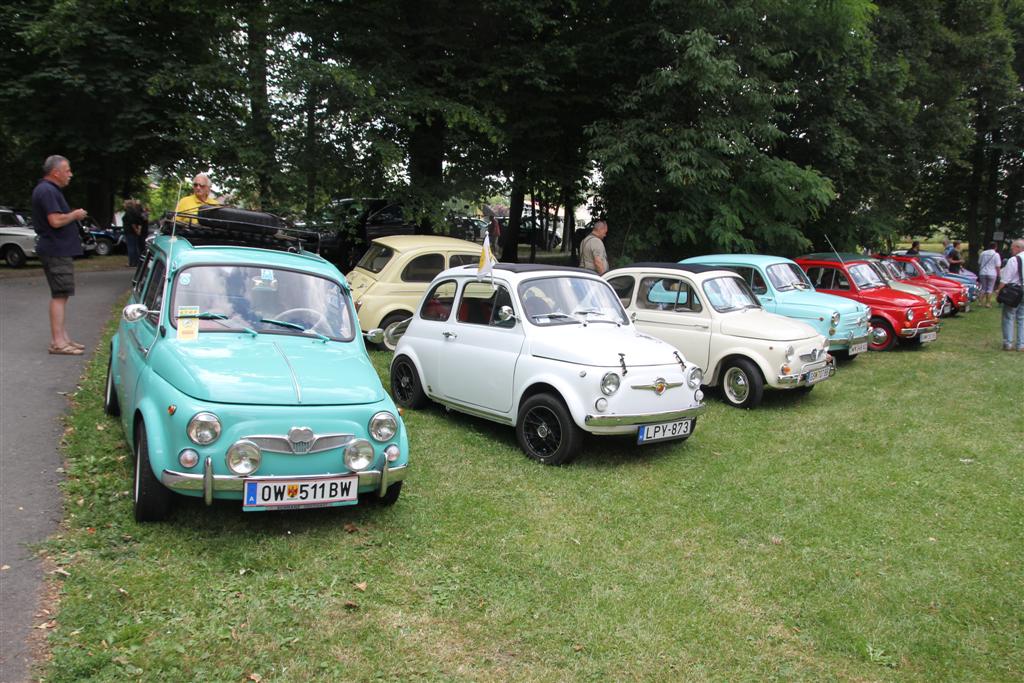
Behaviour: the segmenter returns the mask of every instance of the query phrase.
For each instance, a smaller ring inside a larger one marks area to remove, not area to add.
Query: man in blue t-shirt
[[[43,167],[44,175],[33,191],[31,199],[33,226],[38,235],[36,251],[41,260],[51,292],[49,311],[51,333],[50,354],[65,355],[83,355],[84,345],[72,341],[65,328],[65,316],[67,299],[75,293],[73,257],[83,255],[78,223],[88,215],[84,209],[71,210],[61,190],[69,184],[72,174],[68,160],[60,155],[52,155],[45,160]]]

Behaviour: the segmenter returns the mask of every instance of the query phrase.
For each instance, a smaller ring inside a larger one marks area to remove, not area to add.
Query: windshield
[[[390,248],[375,242],[373,242],[359,261],[356,267],[363,269],[376,274],[381,272],[394,255],[394,251]]]
[[[589,278],[568,276],[556,276],[529,280],[519,284],[518,293],[527,319],[536,326],[601,322],[617,324],[628,324],[628,320],[619,300],[607,283]]]
[[[348,341],[353,340],[355,328],[348,303],[348,295],[337,282],[306,273],[255,266],[204,265],[185,268],[176,277],[171,302],[171,325],[178,328],[178,319],[198,319],[199,332],[242,332],[302,335]]]
[[[892,275],[887,271],[881,262],[872,261],[867,263],[883,283],[893,279]]]
[[[880,265],[887,274],[890,279],[902,280],[908,277],[896,264],[890,261],[881,261]]]
[[[934,262],[929,259],[919,259],[918,262],[919,264],[926,273],[930,275],[939,275],[941,274],[938,269]]]
[[[769,279],[777,290],[784,291],[794,289],[812,289],[812,285],[803,270],[795,264],[791,263],[781,263],[767,267],[767,274]]]
[[[848,266],[848,272],[859,289],[865,289],[885,286],[885,282],[882,279],[869,263],[859,263]]]
[[[748,308],[760,308],[758,301],[745,282],[740,277],[720,277],[707,280],[703,285],[704,292],[708,300],[717,311],[722,312],[741,310]]]

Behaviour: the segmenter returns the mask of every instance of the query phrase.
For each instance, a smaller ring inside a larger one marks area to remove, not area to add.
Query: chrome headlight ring
[[[620,387],[621,380],[618,374],[613,371],[609,371],[602,377],[601,384],[601,391],[604,395],[609,396],[614,395]]]
[[[369,467],[372,463],[374,459],[374,450],[372,445],[368,440],[362,439],[354,439],[347,444],[344,451],[344,463],[347,468],[353,471],[360,471]]]
[[[833,327],[838,325],[841,318],[841,314],[837,311],[833,311],[831,315],[831,323]]]
[[[915,314],[913,310],[913,309],[908,308],[905,313],[907,321],[912,322],[915,318]]]
[[[379,442],[384,442],[393,438],[397,431],[397,419],[393,414],[387,411],[382,411],[375,414],[368,423],[368,430],[373,439]]]
[[[189,439],[194,443],[201,445],[208,445],[216,441],[219,437],[222,430],[221,423],[218,417],[211,412],[202,411],[198,413],[191,418],[186,429]]]
[[[236,475],[247,476],[255,473],[261,464],[262,452],[258,445],[251,441],[243,439],[234,443],[228,450],[225,458],[228,469]]]
[[[700,367],[696,365],[692,365],[686,370],[685,380],[689,388],[696,390],[701,386],[703,378],[703,373]]]

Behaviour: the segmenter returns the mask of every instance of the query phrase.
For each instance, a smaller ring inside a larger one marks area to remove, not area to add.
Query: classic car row
[[[481,245],[444,237],[394,236],[376,239],[347,279],[323,257],[303,250],[303,236],[272,215],[218,206],[201,212],[196,223],[165,222],[133,279],[131,296],[111,345],[103,408],[120,419],[134,456],[133,512],[140,521],[166,518],[177,495],[237,501],[246,512],[397,501],[409,466],[409,439],[399,408],[418,408],[429,402],[512,427],[525,455],[547,465],[570,462],[580,451],[584,435],[632,436],[638,445],[689,438],[704,410],[704,388],[718,386],[725,401],[737,407],[756,407],[767,388],[805,393],[837,372],[833,353],[852,358],[871,348],[886,348],[898,338],[924,344],[933,339],[942,305],[936,293],[922,290],[930,299],[888,288],[874,263],[853,255],[815,255],[794,261],[777,257],[730,255],[700,257],[679,263],[640,263],[599,275],[576,268],[496,262],[481,275]],[[388,396],[367,354],[367,343],[383,344],[394,347]]]

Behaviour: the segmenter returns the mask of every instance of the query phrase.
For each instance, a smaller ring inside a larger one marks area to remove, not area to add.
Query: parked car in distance
[[[98,256],[107,256],[120,251],[126,251],[126,247],[123,229],[113,226],[109,226],[106,228],[99,226],[95,219],[88,217],[85,222],[85,226],[89,233],[95,241],[95,251]]]
[[[411,235],[419,232],[419,227],[408,218],[401,202],[378,198],[346,198],[333,201],[321,211],[319,215],[308,228],[319,230],[321,236],[319,250],[321,256],[347,271],[355,264],[371,242],[376,238],[397,235]]]
[[[834,355],[838,353],[851,358],[867,350],[870,330],[870,307],[855,301],[815,291],[803,270],[790,259],[776,256],[748,254],[717,254],[687,258],[679,262],[684,265],[695,264],[719,267],[735,272],[743,278],[765,311],[787,317],[807,324],[829,339],[829,351]]]
[[[8,208],[0,207],[0,256],[8,266],[15,268],[23,267],[29,258],[36,258],[36,231],[24,221],[23,217],[16,212]]]
[[[375,239],[352,271],[347,274],[361,329],[365,332],[378,327],[385,330],[385,347],[394,351],[393,333],[395,326],[412,316],[429,285],[439,273],[449,268],[479,262],[482,246],[475,243],[449,237],[424,235],[398,235]]]
[[[390,504],[398,499],[408,467],[409,446],[404,424],[367,355],[347,283],[338,270],[316,254],[296,250],[296,242],[284,239],[286,224],[269,215],[218,206],[201,212],[196,225],[164,223],[178,234],[156,236],[135,274],[129,301],[111,345],[104,399],[105,412],[119,416],[135,462],[133,497],[135,518],[141,522],[166,518],[177,495],[236,501],[246,511],[349,505],[375,501]],[[239,245],[243,234],[251,234],[259,248]],[[221,231],[230,231],[229,246],[218,241]]]
[[[892,289],[920,297],[928,303],[935,317],[940,318],[944,313],[944,297],[941,292],[930,286],[906,283],[900,279],[890,264],[883,262],[877,258],[849,254],[840,256],[863,258],[871,267],[885,284]]]
[[[870,306],[872,314],[872,329],[869,347],[876,351],[890,350],[899,340],[917,344],[929,343],[937,338],[939,328],[938,321],[927,301],[919,297],[894,290],[886,285],[870,265],[858,254],[855,258],[845,259],[833,253],[816,253],[795,259],[796,263],[805,271],[816,290],[855,300]]]
[[[604,276],[616,293],[638,330],[669,343],[702,368],[705,386],[721,386],[722,395],[731,406],[753,409],[760,404],[765,388],[809,390],[835,373],[835,361],[828,352],[830,342],[810,325],[765,311],[739,274],[716,266],[669,263],[639,263],[607,272]]]
[[[944,315],[953,315],[957,312],[968,312],[970,308],[970,299],[967,285],[960,282],[936,275],[929,274],[923,262],[913,256],[899,255],[894,254],[879,257],[892,267],[893,272],[898,273],[901,280],[913,284],[925,283],[942,292],[946,300],[946,305],[943,310]]]
[[[698,415],[704,412],[701,369],[668,344],[637,332],[608,284],[592,273],[580,269],[540,265],[498,263],[488,277],[479,279],[476,265],[452,268],[436,276],[398,343],[391,365],[391,387],[398,405],[415,409],[432,400],[454,410],[515,427],[517,440],[527,456],[542,463],[556,465],[569,462],[579,452],[583,435],[632,435],[640,445],[672,439],[687,439],[694,431]]]
[[[936,252],[921,252],[915,256],[928,274],[940,277],[964,284],[967,288],[969,301],[975,301],[979,293],[979,288],[977,284],[977,275],[963,267],[959,273],[950,273],[948,261],[943,254]],[[906,255],[905,249],[893,253],[897,255]]]

